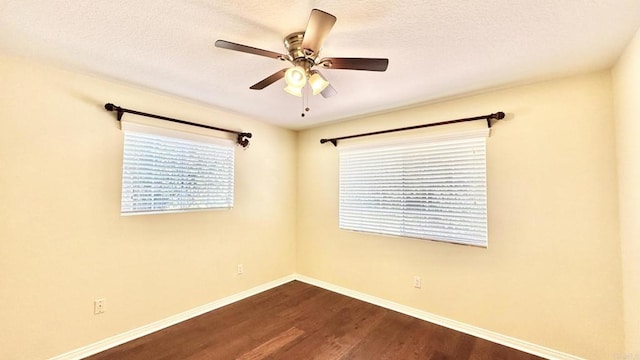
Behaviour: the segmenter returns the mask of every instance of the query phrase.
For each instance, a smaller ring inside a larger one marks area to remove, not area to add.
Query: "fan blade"
[[[231,42],[223,40],[218,40],[215,42],[215,46],[221,48],[243,52],[272,58],[282,60],[287,60],[287,56],[282,54],[249,46]]]
[[[382,72],[387,70],[389,60],[385,58],[323,58],[318,64],[328,69],[346,69],[355,70],[378,71]]]
[[[255,90],[261,90],[284,77],[285,71],[286,73],[287,68],[285,68],[273,74],[259,82],[251,86],[250,89]]]
[[[324,98],[328,98],[333,96],[337,94],[337,91],[333,88],[331,84],[329,84],[321,93],[321,94]]]
[[[312,51],[312,54],[318,54],[325,39],[329,32],[332,28],[336,21],[336,17],[323,11],[316,9],[312,9],[310,17],[302,41],[302,49]]]

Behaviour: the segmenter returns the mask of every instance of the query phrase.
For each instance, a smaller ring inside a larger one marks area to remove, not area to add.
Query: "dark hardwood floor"
[[[134,359],[240,359],[245,360],[268,359],[397,359],[408,360],[413,359],[446,360],[450,359],[493,360],[532,360],[541,358],[364,302],[297,281],[286,284],[95,355],[87,358],[91,360]]]

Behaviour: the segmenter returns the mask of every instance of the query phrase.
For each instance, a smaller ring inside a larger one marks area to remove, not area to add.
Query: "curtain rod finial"
[[[117,111],[117,120],[120,121],[121,121],[124,111],[123,109],[111,103],[106,103],[104,106],[106,110],[111,111]]]
[[[252,138],[252,134],[250,133],[238,133],[237,136],[236,143],[241,146],[245,149],[250,145],[250,142],[248,138]]]

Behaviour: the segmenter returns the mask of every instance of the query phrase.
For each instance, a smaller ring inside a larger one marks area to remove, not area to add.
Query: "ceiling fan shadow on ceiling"
[[[293,66],[280,70],[253,85],[249,89],[261,90],[284,77],[286,84],[284,90],[291,95],[302,96],[302,90],[309,83],[314,96],[320,93],[325,99],[338,93],[330,84],[327,79],[317,68],[374,71],[383,72],[387,69],[389,60],[385,58],[341,58],[331,57],[318,59],[319,52],[326,37],[336,22],[336,17],[319,9],[312,9],[305,32],[295,32],[284,37],[284,45],[288,54],[282,54],[232,42],[224,40],[217,40],[214,45],[220,48],[233,50],[267,57],[283,61],[289,61]]]

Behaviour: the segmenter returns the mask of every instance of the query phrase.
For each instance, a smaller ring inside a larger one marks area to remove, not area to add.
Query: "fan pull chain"
[[[302,90],[302,108],[301,117],[303,117],[305,116],[305,112],[309,112],[310,108],[308,106],[308,93],[306,85]]]

